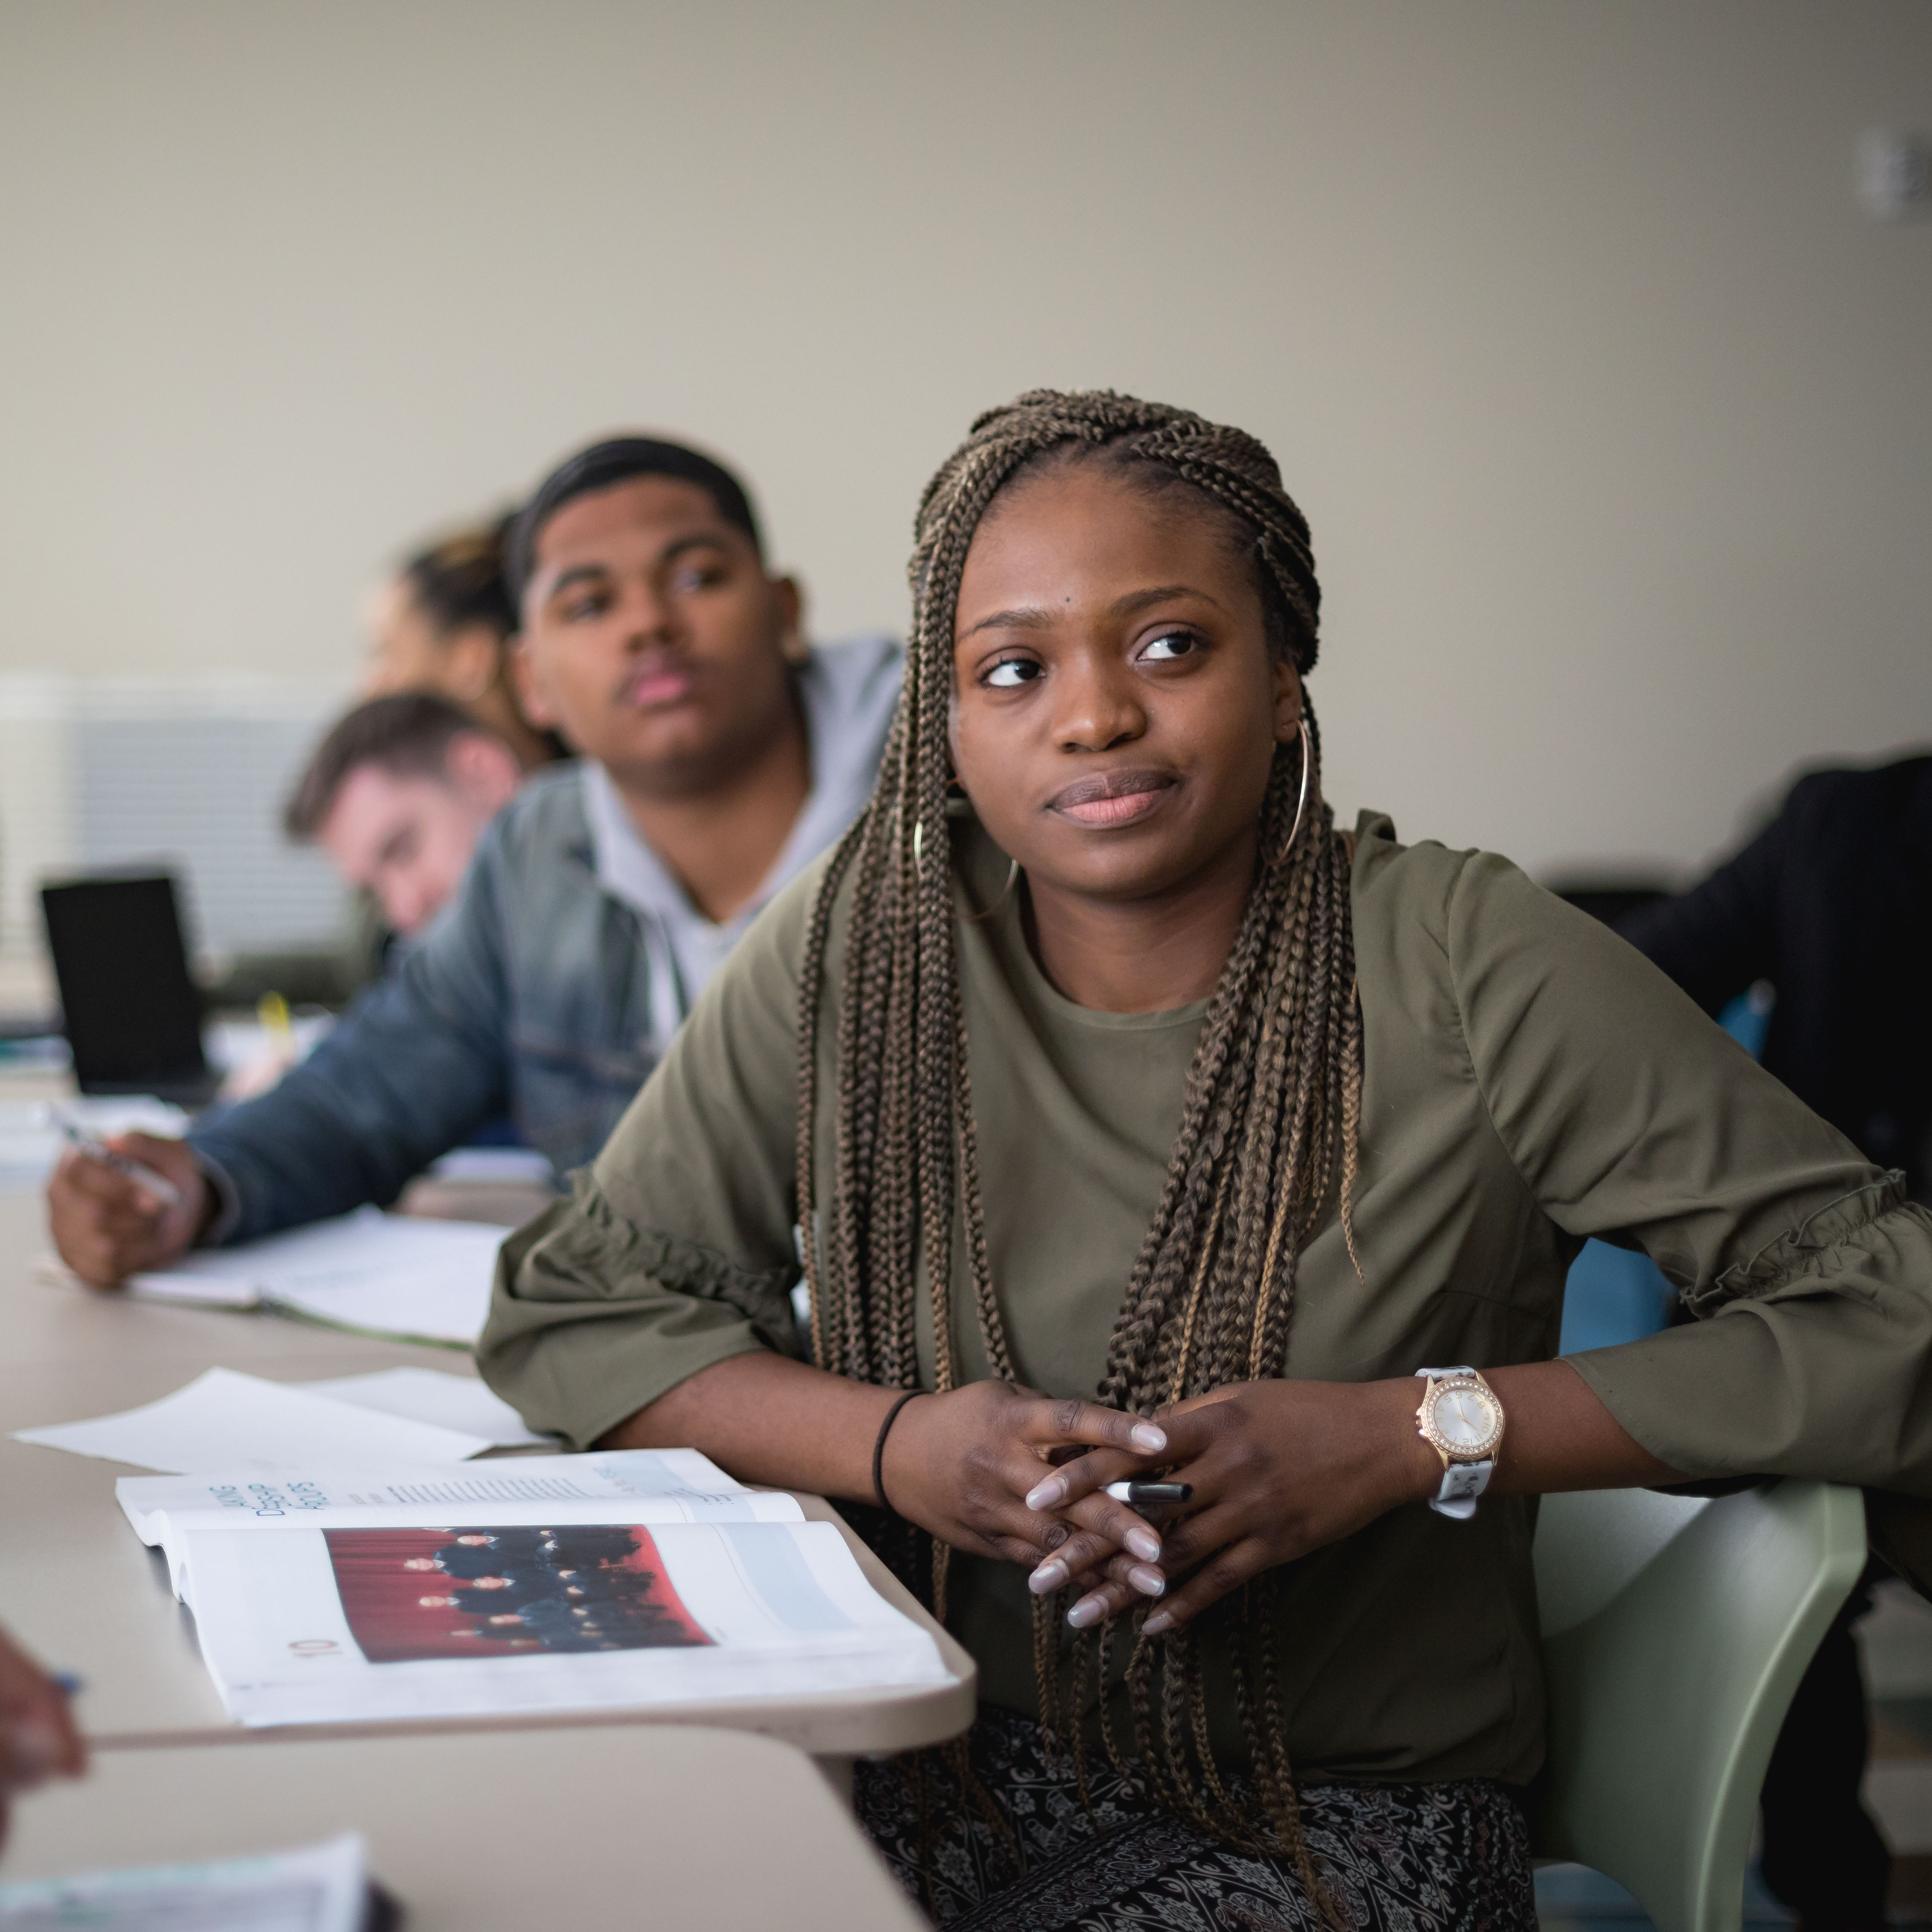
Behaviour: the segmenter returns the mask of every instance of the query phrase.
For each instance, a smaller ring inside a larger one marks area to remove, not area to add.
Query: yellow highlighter
[[[292,1064],[296,1055],[296,1045],[286,1000],[277,991],[265,992],[257,1001],[257,1018],[267,1035],[271,1050],[283,1064]]]

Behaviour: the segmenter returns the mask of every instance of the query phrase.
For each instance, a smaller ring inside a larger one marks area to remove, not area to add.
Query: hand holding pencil
[[[98,1141],[81,1135],[62,1156],[48,1189],[50,1226],[61,1257],[83,1280],[101,1286],[116,1285],[130,1274],[167,1264],[187,1251],[206,1225],[214,1202],[208,1184],[185,1142],[132,1132]]]

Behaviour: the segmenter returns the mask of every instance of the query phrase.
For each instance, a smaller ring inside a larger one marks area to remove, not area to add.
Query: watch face
[[[1466,1383],[1433,1385],[1426,1408],[1426,1434],[1449,1456],[1478,1459],[1492,1450],[1500,1438],[1502,1418],[1499,1406],[1485,1388]]]
[[[1434,1418],[1438,1429],[1454,1448],[1472,1450],[1483,1444],[1494,1430],[1494,1417],[1490,1403],[1478,1390],[1466,1388],[1453,1388],[1444,1391],[1437,1400]]]

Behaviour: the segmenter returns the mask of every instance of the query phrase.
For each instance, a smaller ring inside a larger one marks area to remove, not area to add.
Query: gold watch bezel
[[[1423,1400],[1416,1413],[1419,1432],[1442,1459],[1445,1468],[1452,1464],[1468,1464],[1492,1459],[1504,1433],[1505,1417],[1498,1397],[1479,1372],[1429,1379]],[[1448,1442],[1436,1425],[1432,1411],[1439,1396],[1455,1389],[1474,1390],[1485,1399],[1494,1418],[1493,1427],[1477,1446],[1468,1446]]]

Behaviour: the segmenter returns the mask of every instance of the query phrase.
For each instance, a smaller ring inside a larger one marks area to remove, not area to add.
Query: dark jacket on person
[[[1737,855],[1691,890],[1626,915],[1617,928],[1712,1014],[1759,980],[1769,980],[1776,992],[1763,1058],[1766,1068],[1880,1166],[1904,1169],[1913,1196],[1932,1198],[1932,756],[1918,755],[1874,769],[1819,770],[1798,781],[1774,820]]]

